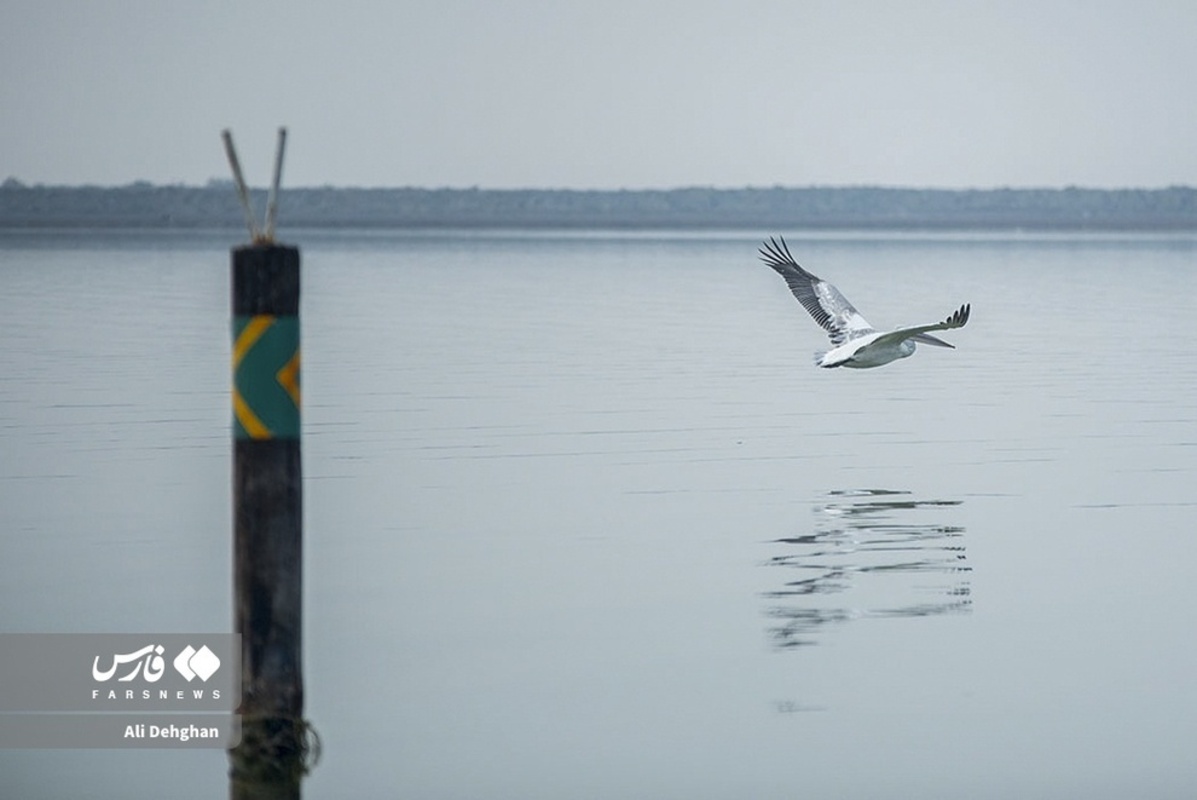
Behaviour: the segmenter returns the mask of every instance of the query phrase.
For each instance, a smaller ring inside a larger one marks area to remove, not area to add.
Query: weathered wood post
[[[241,743],[230,751],[232,797],[296,796],[307,758],[307,728],[303,719],[302,632],[302,475],[300,433],[300,255],[297,247],[273,243],[273,219],[265,231],[258,231],[251,211],[246,208],[253,244],[232,249],[233,387],[234,617],[242,645]],[[247,206],[248,197],[228,132],[224,139],[240,195]],[[272,197],[277,189],[284,135],[281,130]]]

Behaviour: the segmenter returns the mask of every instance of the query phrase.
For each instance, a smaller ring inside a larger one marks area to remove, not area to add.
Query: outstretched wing
[[[818,324],[826,330],[833,345],[838,346],[849,340],[875,331],[843,295],[831,284],[806,271],[795,262],[782,236],[777,239],[771,238],[759,250],[761,259],[784,278],[794,296],[811,315]]]
[[[896,344],[907,339],[913,339],[917,342],[951,348],[955,346],[929,335],[929,331],[949,330],[963,327],[969,320],[971,309],[970,304],[964,304],[955,312],[942,322],[933,324],[899,329],[884,334],[877,338],[876,343]]]

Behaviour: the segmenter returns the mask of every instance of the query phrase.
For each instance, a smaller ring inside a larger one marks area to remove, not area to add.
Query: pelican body
[[[783,238],[772,238],[759,249],[761,259],[784,278],[794,296],[828,334],[833,348],[815,353],[815,365],[826,368],[845,367],[861,369],[881,366],[913,354],[918,343],[950,348],[954,346],[934,336],[929,332],[960,328],[966,324],[970,315],[970,304],[965,304],[942,322],[901,328],[886,332],[876,330],[833,285],[808,272],[796,263]]]

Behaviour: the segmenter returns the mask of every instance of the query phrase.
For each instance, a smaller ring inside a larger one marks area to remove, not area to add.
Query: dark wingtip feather
[[[948,318],[944,323],[956,328],[962,327],[968,322],[971,312],[971,304],[965,304],[963,305]]]
[[[791,254],[783,236],[776,237],[770,236],[769,241],[763,244],[758,250],[761,260],[775,269],[782,266],[798,266],[795,260]]]

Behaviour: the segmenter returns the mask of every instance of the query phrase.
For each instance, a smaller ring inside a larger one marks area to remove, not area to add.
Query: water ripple
[[[790,648],[818,643],[820,634],[830,625],[865,618],[921,617],[971,611],[971,588],[962,526],[953,523],[951,510],[963,504],[961,500],[919,499],[907,491],[884,489],[835,490],[813,505],[813,520],[808,529],[773,541],[780,549],[765,564],[787,570],[788,578],[781,588],[767,593],[770,638],[778,648]]]

